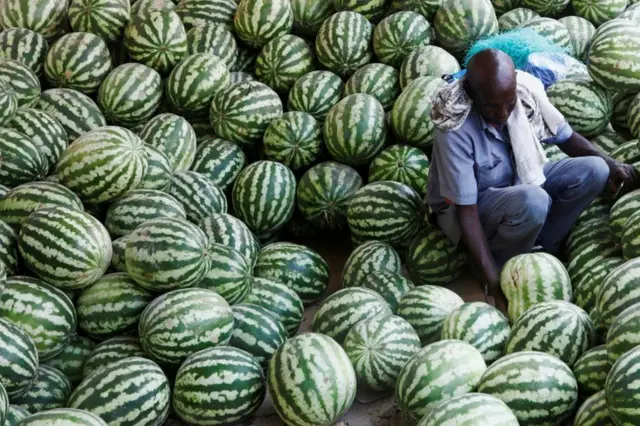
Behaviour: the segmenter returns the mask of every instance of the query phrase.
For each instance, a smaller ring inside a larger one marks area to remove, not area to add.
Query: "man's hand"
[[[623,184],[628,188],[633,188],[637,180],[637,172],[633,166],[615,160],[611,158],[605,160],[610,169],[609,186],[611,190],[614,194],[618,191]]]

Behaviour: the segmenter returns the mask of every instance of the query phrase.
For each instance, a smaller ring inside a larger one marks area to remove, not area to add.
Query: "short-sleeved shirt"
[[[457,243],[460,237],[453,205],[473,205],[481,201],[484,192],[489,188],[504,188],[517,184],[517,176],[507,127],[497,128],[487,122],[475,108],[470,113],[463,125],[457,130],[445,133],[436,129],[427,190],[427,202],[432,212],[437,214],[439,224],[450,239]],[[565,121],[557,130],[556,136],[541,142],[557,144],[566,142],[574,132]]]

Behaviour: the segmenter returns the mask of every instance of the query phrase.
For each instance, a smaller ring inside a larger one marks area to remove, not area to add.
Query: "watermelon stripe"
[[[200,288],[208,289],[214,291],[224,298],[231,306],[240,302],[247,296],[251,289],[251,275],[252,269],[246,258],[238,251],[231,247],[213,242],[210,242],[207,252],[211,260],[211,265],[209,270],[203,279],[197,286]]]
[[[31,384],[35,376],[38,363],[38,354],[34,342],[24,330],[6,319],[0,317],[0,330],[2,337],[0,344],[0,375],[2,378],[2,383],[9,397],[13,398],[25,393]]]

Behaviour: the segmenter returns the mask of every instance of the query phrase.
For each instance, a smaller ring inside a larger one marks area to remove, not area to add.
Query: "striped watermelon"
[[[555,44],[560,47],[566,49],[573,55],[571,40],[571,36],[567,27],[561,23],[554,19],[545,17],[538,17],[540,18],[535,18],[523,23],[518,27],[522,29],[527,28],[533,30],[539,35],[545,38],[550,42]]]
[[[342,273],[341,282],[343,287],[349,287],[364,286],[368,275],[379,272],[388,272],[401,273],[402,266],[400,257],[393,247],[384,242],[376,241],[368,241],[356,247],[347,259]]]
[[[373,35],[373,25],[361,14],[351,11],[343,11],[335,14],[324,21],[317,34],[315,46],[317,58],[326,69],[344,77],[351,74],[364,65],[371,62],[373,56],[371,46]]]
[[[638,227],[640,223],[640,215],[636,212],[631,215],[626,222],[623,231],[621,241],[624,258],[629,260],[640,257],[640,241],[638,241]],[[0,201],[0,206],[2,205],[2,201]]]
[[[108,268],[112,254],[110,238],[107,231],[99,221],[88,214],[81,211],[62,207],[54,207],[39,210],[31,214],[23,223],[19,233],[18,246],[24,262],[29,269],[46,282],[64,290],[71,290],[83,288],[98,280]]]
[[[393,14],[382,20],[375,28],[373,35],[373,48],[377,57],[382,63],[390,65],[396,68],[400,67],[407,56],[416,49],[424,45],[428,45],[431,42],[432,30],[428,20],[418,13],[410,11],[401,11]]]
[[[457,278],[466,259],[466,254],[451,242],[441,230],[435,226],[429,226],[416,235],[410,243],[407,251],[406,260],[406,266],[409,273],[416,285],[431,284],[447,285]]]
[[[614,319],[626,309],[635,304],[640,302],[640,288],[638,284],[637,274],[640,267],[640,259],[634,259],[623,264],[614,269],[602,282],[600,289],[597,295],[597,308],[601,316],[601,320],[607,330],[614,321]]]
[[[107,121],[111,124],[131,127],[139,123],[145,122],[153,116],[160,105],[163,87],[160,75],[153,69],[141,64],[128,63],[118,66],[107,75],[99,89],[97,102],[104,114]]]
[[[313,319],[312,328],[314,332],[324,334],[332,338],[341,345],[344,341],[346,336],[352,326],[361,321],[379,314],[391,314],[390,307],[380,295],[371,290],[357,287],[352,287],[339,290],[326,298],[320,305]]]
[[[434,131],[434,127],[430,117],[432,102],[438,90],[446,84],[440,77],[425,76],[416,79],[407,85],[396,101],[392,110],[391,117],[391,122],[394,133],[402,142],[421,148],[427,148],[433,143]]]
[[[313,303],[320,299],[328,287],[330,279],[328,264],[320,255],[311,249],[302,245],[284,242],[271,244],[259,251],[253,274],[257,277],[272,280],[286,285],[295,291],[306,305]]]
[[[400,93],[400,87],[398,81],[398,71],[389,65],[379,64],[368,64],[357,70],[348,80],[344,88],[343,96],[347,96],[359,93],[370,95],[377,99],[380,103],[385,111],[391,110],[396,99]]]
[[[324,122],[327,115],[333,106],[341,100],[344,84],[339,76],[329,71],[312,71],[299,78],[294,84],[289,92],[288,103],[288,109],[291,111],[300,111],[309,113],[320,122]]]
[[[586,19],[596,26],[596,27],[610,20],[615,18],[627,8],[628,0],[613,0],[594,2],[583,0],[572,0],[571,2],[572,10],[579,16]]]
[[[574,285],[574,292],[575,304],[588,312],[595,308],[597,295],[602,285],[604,279],[613,270],[624,263],[624,259],[616,257],[602,259],[579,279]]]
[[[140,138],[146,143],[159,148],[168,158],[173,171],[177,172],[189,169],[194,161],[196,149],[196,136],[194,130],[187,120],[180,116],[168,113],[163,113],[152,118],[139,133]]]
[[[488,366],[504,354],[504,347],[510,332],[508,320],[501,312],[492,306],[482,302],[473,302],[463,304],[451,312],[446,318],[442,327],[441,340],[457,339],[469,343],[479,350]]]
[[[250,81],[256,81],[256,79],[253,74],[250,74],[246,72],[239,71],[237,72],[231,72],[230,75],[230,86],[232,86],[243,82]]]
[[[30,415],[28,411],[22,408],[13,405],[9,405],[6,414],[5,426],[13,426],[17,425],[19,421],[24,419]]]
[[[288,336],[291,337],[295,335],[302,321],[304,308],[302,301],[298,295],[291,289],[284,284],[263,278],[252,278],[251,290],[243,302],[257,305],[267,309],[277,317],[288,332]]]
[[[469,46],[477,40],[498,34],[498,22],[492,6],[489,0],[444,0],[436,14],[433,23],[439,45],[457,57],[463,56]]]
[[[14,187],[21,184],[44,178],[47,173],[47,161],[37,145],[32,139],[21,133],[8,128],[0,128],[0,150],[2,153],[2,166],[0,169],[0,183],[9,187]]]
[[[622,356],[637,346],[640,346],[640,304],[637,303],[630,306],[617,315],[610,327],[606,337],[606,348],[609,361],[613,364]]]
[[[191,356],[182,364],[176,376],[172,399],[172,406],[178,417],[189,424],[206,425],[238,424],[252,418],[265,399],[266,391],[264,375],[256,359],[243,350],[230,347],[218,347],[200,351]]]
[[[9,398],[15,398],[25,393],[31,384],[35,377],[38,364],[38,355],[36,347],[33,341],[27,332],[7,319],[0,317],[0,330],[2,337],[0,344],[0,380]]]
[[[150,426],[159,424],[167,418],[170,406],[170,386],[166,377],[158,365],[147,359],[136,357],[131,357],[110,364],[86,377],[70,396],[68,403],[69,407],[88,411],[99,416],[109,424],[116,424],[124,426]],[[123,410],[123,405],[136,408]],[[95,392],[98,388],[102,392]]]
[[[564,159],[569,157],[555,144],[547,144],[542,148],[544,148],[545,154],[548,162],[556,162]]]
[[[255,70],[255,64],[257,56],[257,52],[252,49],[240,41],[237,41],[237,54],[233,63],[229,69],[232,72],[245,72],[253,74]]]
[[[574,419],[574,426],[614,426],[609,413],[605,392],[601,391],[587,399],[580,407]]]
[[[9,85],[3,82],[0,82],[0,125],[4,125],[5,123],[10,121],[15,114],[18,108],[17,99],[13,90]]]
[[[114,271],[123,272],[127,272],[125,260],[125,256],[126,246],[128,241],[128,237],[126,236],[112,240],[112,257],[110,266]]]
[[[402,90],[412,81],[421,77],[429,76],[436,77],[441,77],[442,75],[453,74],[460,71],[460,66],[456,58],[441,47],[428,45],[417,48],[407,55],[400,68],[399,80]]]
[[[291,4],[293,17],[293,33],[305,37],[313,39],[318,32],[322,23],[335,12],[332,1],[320,0],[291,0]]]
[[[44,66],[44,73],[48,81],[55,87],[70,88],[86,94],[90,94],[96,91],[111,69],[111,58],[105,42],[99,37],[93,34],[81,32],[67,34],[57,40],[48,51]]]
[[[82,211],[84,210],[83,204],[77,196],[71,191],[62,185],[52,182],[42,181],[25,183],[9,190],[5,197],[0,201],[0,219],[9,225],[18,226],[22,224],[32,212],[42,209],[59,206]]]
[[[611,207],[611,201],[608,197],[604,196],[599,196],[587,207],[579,217],[579,218],[575,225],[576,227],[581,226],[581,224],[592,219],[605,219],[609,214]]]
[[[76,312],[71,300],[61,291],[37,279],[20,276],[16,276],[8,278],[0,297],[0,315],[26,331],[36,345],[39,361],[45,361],[60,353],[76,333]]]
[[[350,329],[344,341],[343,346],[354,367],[358,383],[376,391],[388,391],[394,389],[400,371],[413,355],[421,349],[420,339],[410,324],[401,318],[390,314],[380,313],[357,323]]]
[[[398,11],[407,10],[416,12],[422,15],[430,21],[433,19],[439,7],[441,2],[438,0],[391,0],[391,11]]]
[[[210,138],[199,144],[196,152],[194,161],[190,169],[206,177],[221,189],[226,191],[231,188],[241,171],[247,165],[247,160],[246,156],[239,146],[226,140],[218,138]]]
[[[237,5],[235,0],[216,0],[212,1],[204,0],[183,0],[178,3],[176,11],[182,20],[187,29],[195,28],[209,23],[230,30],[233,26],[233,20]]]
[[[507,31],[515,29],[524,23],[536,18],[541,17],[539,13],[527,8],[516,8],[500,16],[498,20],[499,26],[501,32]]]
[[[41,91],[40,83],[35,73],[25,64],[16,60],[4,58],[0,58],[0,82],[12,88],[19,107],[27,107],[31,106],[37,101]]]
[[[607,353],[606,345],[599,345],[585,352],[576,362],[573,367],[573,372],[577,381],[581,397],[590,396],[600,391],[604,390],[605,382],[607,376],[613,364],[609,359]]]
[[[369,167],[369,182],[384,181],[393,181],[401,183],[410,187],[423,198],[426,194],[429,165],[429,159],[422,151],[416,148],[404,145],[393,145],[382,151],[374,158]]]
[[[42,365],[47,365],[56,369],[63,373],[74,387],[83,379],[83,369],[85,362],[94,349],[95,345],[89,338],[75,335],[59,354],[43,363]]]
[[[45,38],[40,34],[31,30],[23,28],[9,28],[0,33],[0,57],[11,59],[21,62],[26,65],[37,75],[42,75],[44,63],[49,46]]]
[[[21,426],[46,426],[54,424],[63,424],[66,426],[107,426],[106,422],[96,415],[84,410],[80,410],[67,408],[60,408],[58,409],[49,410],[30,415],[18,423]]]
[[[137,337],[124,336],[109,339],[97,345],[85,361],[82,373],[83,378],[87,377],[95,371],[113,363],[131,357],[144,357],[146,356]]]
[[[386,139],[387,126],[382,105],[372,96],[364,94],[356,94],[348,96],[332,107],[324,123],[324,136],[325,144],[330,155],[338,161],[346,164],[355,166],[367,164],[383,147]]]
[[[323,151],[322,126],[309,114],[304,112],[290,111],[276,118],[269,124],[264,135],[264,144],[265,158],[282,163],[294,171],[307,168],[317,161]]]
[[[125,194],[125,195],[109,205],[106,216],[105,225],[112,237],[119,237],[127,235],[134,231],[138,227],[148,220],[159,218],[171,218],[186,219],[186,215],[184,207],[177,199],[170,195],[158,190],[136,189]]]
[[[220,213],[218,214],[212,214],[201,222],[200,226],[211,243],[219,243],[233,248],[242,254],[246,259],[251,267],[255,264],[259,249],[259,245],[255,237],[244,223],[235,217],[228,214]]]
[[[565,79],[554,84],[547,89],[547,94],[551,102],[564,116],[573,129],[586,137],[596,136],[602,133],[608,125],[612,115],[612,101],[611,96],[607,90],[593,82],[579,79]]]
[[[562,12],[566,9],[570,2],[570,0],[523,0],[522,5],[523,7],[528,8],[538,13],[543,16],[547,17],[556,17],[562,14]]]
[[[537,303],[559,300],[570,301],[572,297],[572,290],[569,275],[560,261],[549,254],[543,253],[533,253],[515,256],[506,262],[501,273],[500,280],[501,288],[509,303],[508,310],[509,320],[513,323],[530,307]]]
[[[291,30],[293,25],[293,15],[290,2],[286,0],[271,0],[267,1],[257,0],[241,0],[238,4],[234,20],[234,25],[235,31],[240,40],[249,46],[258,49],[263,47],[272,40],[282,35],[288,34]]]
[[[337,229],[344,228],[347,223],[347,206],[351,198],[362,186],[362,179],[356,170],[346,165],[337,162],[327,161],[312,167],[303,175],[298,184],[297,191],[297,207],[303,217],[313,225],[321,229]]]
[[[19,397],[12,399],[12,404],[27,410],[32,413],[64,407],[71,393],[71,384],[65,375],[55,368],[45,365],[40,365],[37,369],[36,375],[32,384],[29,388],[27,392]]]
[[[49,39],[59,36],[64,30],[64,22],[66,18],[68,3],[64,0],[48,0],[35,3],[25,3],[19,0],[8,0],[3,2],[0,8],[0,25],[3,29],[16,28],[26,28],[36,32]]]
[[[210,269],[203,279],[199,282],[198,287],[215,291],[221,296],[231,305],[239,303],[247,296],[251,289],[251,278],[252,266],[244,256],[237,250],[229,246],[213,242],[209,242],[207,253],[211,261]]]
[[[559,19],[558,21],[567,27],[570,35],[571,42],[571,46],[576,58],[582,61],[586,61],[591,42],[596,30],[595,26],[590,22],[582,17],[576,16],[569,16]]]
[[[229,72],[224,63],[218,57],[208,53],[197,53],[185,57],[177,63],[166,81],[165,92],[171,108],[179,114],[187,116],[207,116],[208,110],[215,95],[226,89],[230,83]]]
[[[42,93],[34,107],[48,114],[60,122],[63,127],[70,143],[74,141],[84,134],[106,125],[106,121],[102,113],[99,108],[91,98],[75,90],[62,88],[64,89],[49,89]]]
[[[595,344],[595,329],[588,314],[580,308],[568,302],[555,300],[536,304],[522,313],[514,323],[505,346],[505,353],[509,354],[517,352],[535,351],[547,353],[555,356],[564,362],[571,368],[581,355]]]
[[[475,390],[481,377],[487,368],[480,352],[470,344],[455,340],[446,340],[427,345],[414,355],[400,371],[395,391],[396,399],[405,419],[411,424],[415,424],[423,417],[431,412],[437,404],[450,398],[462,395]]]
[[[629,131],[633,137],[640,137],[640,98],[636,95],[629,104],[629,109],[627,113],[627,124]]]
[[[423,345],[427,345],[440,339],[442,332],[443,326],[447,317],[464,303],[462,299],[454,292],[445,288],[431,285],[425,285],[415,288],[408,292],[400,301],[397,311],[397,315],[409,322],[418,334]]]
[[[231,337],[234,321],[231,309],[227,302],[218,294],[211,290],[191,288],[171,291],[153,300],[143,311],[138,324],[138,332],[142,349],[154,359],[163,364],[177,366],[194,353],[210,347],[227,345]]]
[[[637,94],[636,92],[627,93],[619,92],[612,95],[613,105],[612,126],[617,131],[624,133],[624,134],[629,133],[629,129],[627,117],[631,104]]]
[[[282,103],[276,92],[264,84],[254,81],[248,81],[231,86],[214,97],[209,113],[210,122],[215,132],[218,136],[243,146],[253,146],[261,140],[268,125],[275,118],[281,115],[283,110]]]
[[[204,140],[217,137],[212,126],[210,121],[208,117],[189,117],[189,123],[192,127],[195,133],[196,141],[198,144],[204,141]]]
[[[296,185],[295,178],[291,170],[282,164],[270,161],[260,161],[250,165],[241,172],[233,187],[232,194],[233,207],[237,217],[244,221],[249,228],[259,236],[282,228],[292,216],[294,210]]]
[[[622,257],[622,253],[618,244],[607,225],[607,219],[606,218],[597,218],[584,222],[584,224],[576,228],[570,235],[570,240],[568,245],[569,261],[567,268],[568,273],[575,288],[581,279],[583,279],[591,273],[596,272],[595,268],[605,259],[616,257]]]
[[[169,73],[173,68],[187,53],[187,38],[185,29],[178,15],[173,10],[166,9],[152,9],[144,13],[133,16],[125,29],[124,36],[124,45],[132,59],[154,69],[163,75]]]
[[[205,218],[214,213],[227,213],[227,201],[225,196],[221,189],[202,174],[191,171],[183,171],[174,174],[166,191],[185,207],[186,214],[186,218],[193,223],[199,223]]]
[[[130,7],[129,3],[123,0],[72,0],[69,7],[68,14],[70,24],[73,31],[91,33],[97,35],[107,42],[112,43],[117,41],[122,35],[123,30],[130,18]]]
[[[2,285],[6,279],[6,275],[16,275],[18,268],[18,252],[17,245],[18,231],[17,227],[13,227],[2,220],[0,220],[0,265],[1,269],[0,274],[3,278]]]
[[[640,58],[630,53],[640,48],[640,28],[634,21],[623,19],[609,21],[596,32],[589,52],[588,65],[589,73],[595,82],[611,91],[634,92],[640,89],[640,73],[638,73]],[[624,38],[624,43],[619,43],[621,34]]]
[[[334,340],[327,336],[315,333],[306,333],[291,339],[280,346],[270,361],[267,379],[268,390],[272,397],[277,414],[288,425],[293,426],[333,424],[350,408],[355,399],[356,391],[356,378],[354,370],[346,353]],[[317,377],[322,377],[322,382],[318,381]]]
[[[106,275],[89,287],[83,290],[76,302],[79,328],[87,335],[99,340],[103,340],[115,336],[129,334],[137,330],[138,321],[144,309],[153,299],[153,294],[137,286],[127,273],[116,273]]]
[[[209,270],[211,261],[207,255],[208,245],[208,239],[200,229],[186,220],[171,218],[160,218],[147,221],[141,225],[127,237],[127,244],[125,252],[125,259],[126,269],[132,277],[141,287],[154,292],[163,292],[179,288],[189,287],[197,284],[202,280]]]
[[[299,78],[315,69],[315,60],[314,53],[311,46],[302,38],[292,35],[282,35],[268,42],[262,49],[256,59],[255,74],[258,80],[266,84],[275,90],[282,93],[287,93],[296,81]]]
[[[616,160],[622,162],[629,164],[632,164],[640,160],[640,149],[638,140],[634,139],[634,140],[629,141],[622,144],[611,152],[610,156]]]
[[[400,302],[404,295],[414,288],[413,283],[399,273],[386,271],[374,271],[366,276],[362,281],[362,287],[372,290],[382,296],[389,305],[394,313],[397,309]]]
[[[57,166],[56,173],[63,184],[78,194],[83,201],[91,203],[100,203],[112,201],[138,186],[146,174],[148,163],[142,140],[132,132],[124,128],[113,126],[107,126],[89,132],[80,137],[64,151]]]
[[[636,390],[637,382],[636,372],[640,361],[640,346],[628,352],[616,361],[609,374],[606,381],[605,388],[609,411],[611,418],[616,425],[633,425],[640,423],[640,417],[637,409],[639,396]]]
[[[609,153],[616,149],[619,146],[623,144],[627,141],[625,137],[618,133],[614,132],[609,132],[605,131],[605,132],[591,139],[592,144],[604,152]],[[612,122],[614,118],[612,115]],[[615,109],[615,103],[614,106]]]
[[[331,0],[335,9],[339,11],[344,11],[346,10],[356,12],[362,15],[374,23],[384,16],[387,9],[386,0]]]
[[[281,322],[269,311],[261,306],[245,303],[241,303],[232,307],[234,322],[234,328],[229,345],[247,352],[253,356],[263,369],[267,368],[270,360],[275,352],[287,339],[287,332]]]
[[[491,0],[491,2],[494,7],[495,12],[497,16],[503,15],[505,13],[515,8],[521,4],[521,0]]]
[[[203,20],[203,22],[195,26],[187,32],[187,40],[188,54],[206,53],[214,55],[223,61],[227,68],[230,68],[234,63],[238,50],[237,43],[231,31],[225,27],[208,20]],[[184,9],[178,7],[178,14],[183,16],[183,22],[188,26],[184,16]],[[208,3],[195,1],[193,9],[197,6],[206,6]],[[181,3],[187,6],[187,10],[191,8],[190,5],[193,2],[186,0]],[[228,0],[229,4],[235,0]],[[227,0],[222,0],[223,4]]]
[[[559,424],[572,414],[578,399],[578,388],[574,375],[566,364],[554,356],[538,352],[521,352],[504,356],[489,367],[482,377],[478,386],[478,391],[496,397],[506,403],[511,409],[521,425]]]
[[[418,426],[443,426],[453,424],[484,424],[489,418],[492,426],[519,426],[518,421],[509,407],[499,399],[491,396],[479,393],[470,393],[448,399],[436,405],[431,409],[429,414],[421,420]]]

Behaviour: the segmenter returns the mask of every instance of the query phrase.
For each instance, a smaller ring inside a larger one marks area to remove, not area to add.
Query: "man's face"
[[[516,106],[517,100],[516,86],[514,85],[511,87],[503,88],[499,90],[488,90],[484,93],[480,93],[474,100],[475,105],[483,116],[489,123],[501,126],[505,125]]]

